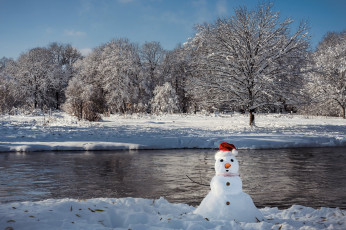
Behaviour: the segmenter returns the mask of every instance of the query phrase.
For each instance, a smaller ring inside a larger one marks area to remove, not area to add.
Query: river
[[[50,152],[12,153],[0,153],[0,203],[5,203],[17,201],[35,201],[52,198],[76,198],[83,199],[103,197],[110,197],[114,198],[127,197],[157,198],[164,197],[171,202],[198,205],[210,190],[208,186],[199,185],[191,181],[187,176],[200,183],[208,185],[214,174],[214,158],[215,150],[191,149],[189,150],[162,150],[126,151]],[[338,207],[346,210],[346,147],[338,148],[303,148],[256,150],[239,150],[238,158],[240,166],[240,173],[243,183],[243,191],[251,195],[257,207],[272,207],[287,208],[294,204],[302,205],[316,208],[321,207]]]

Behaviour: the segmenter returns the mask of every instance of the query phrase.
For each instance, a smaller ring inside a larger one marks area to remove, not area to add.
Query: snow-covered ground
[[[217,148],[220,143],[224,141],[234,143],[237,148],[254,148],[311,147],[340,146],[346,146],[346,120],[341,118],[321,117],[312,117],[293,115],[261,114],[256,116],[256,127],[249,127],[247,115],[236,114],[232,115],[215,114],[209,115],[169,115],[163,116],[141,115],[131,115],[126,116],[114,115],[110,117],[105,117],[99,122],[78,121],[65,113],[55,113],[51,116],[34,116],[30,115],[4,116],[0,116],[0,151],[28,151],[51,150],[95,150],[128,149],[159,149],[182,148]]]
[[[99,122],[78,121],[73,117],[61,112],[55,113],[51,116],[21,116],[0,116],[0,151],[76,150],[147,149],[192,148],[217,148],[220,142],[226,141],[234,144],[239,148],[274,148],[291,147],[346,146],[346,120],[340,118],[263,114],[256,116],[256,127],[248,127],[248,116],[239,114],[231,115],[171,115],[161,116],[139,115],[126,116],[114,115],[110,117],[105,117]],[[225,221],[208,219],[192,213],[195,208],[184,204],[173,204],[162,198],[158,200],[153,200],[138,198],[99,198],[87,200],[63,199],[34,202],[7,203],[0,205],[0,229],[36,229],[160,229],[293,229],[346,229],[346,211],[335,208],[326,208],[316,209],[295,205],[288,209],[266,208],[260,210],[267,220],[259,223],[240,223],[229,220]]]
[[[53,230],[68,229],[99,230],[104,229],[143,230],[148,229],[152,230],[175,229],[193,230],[214,229],[259,229],[263,230],[274,229],[290,229],[294,230],[299,229],[346,229],[346,210],[326,208],[316,209],[296,205],[286,210],[279,210],[276,208],[265,208],[260,210],[267,220],[257,223],[251,223],[206,219],[198,215],[192,214],[194,208],[185,204],[173,204],[162,198],[155,200],[136,198],[122,198],[118,199],[108,198],[97,198],[99,199],[81,200],[68,199],[54,200],[53,199],[37,202],[27,202],[4,204],[0,206],[0,229],[29,230],[44,230],[48,229]]]

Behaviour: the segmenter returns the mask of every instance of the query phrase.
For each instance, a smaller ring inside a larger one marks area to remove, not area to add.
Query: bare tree
[[[196,52],[196,68],[202,73],[199,77],[200,82],[208,89],[212,88],[220,93],[226,100],[249,113],[250,117],[250,125],[254,125],[254,113],[256,109],[265,105],[277,103],[278,98],[293,99],[289,96],[293,89],[298,89],[302,70],[306,62],[307,50],[309,46],[309,39],[306,23],[301,23],[296,31],[291,34],[289,28],[294,20],[288,19],[281,22],[278,12],[273,12],[271,3],[258,6],[255,10],[249,11],[245,7],[235,10],[235,15],[229,18],[219,19],[213,24],[206,24],[197,26],[196,37],[189,41],[189,46]]]

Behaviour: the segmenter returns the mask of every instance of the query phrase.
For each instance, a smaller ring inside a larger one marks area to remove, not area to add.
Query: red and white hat
[[[235,146],[232,144],[226,142],[222,142],[219,147],[219,151],[215,154],[215,159],[221,158],[226,156],[228,155],[232,155],[237,156],[238,154],[238,152]]]

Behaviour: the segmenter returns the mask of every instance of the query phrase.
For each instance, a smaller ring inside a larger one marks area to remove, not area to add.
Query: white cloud
[[[65,35],[70,36],[77,37],[84,36],[87,34],[84,32],[72,30],[65,30],[64,33]]]
[[[79,50],[81,54],[85,57],[86,56],[92,52],[92,49],[90,48],[84,48]]]

